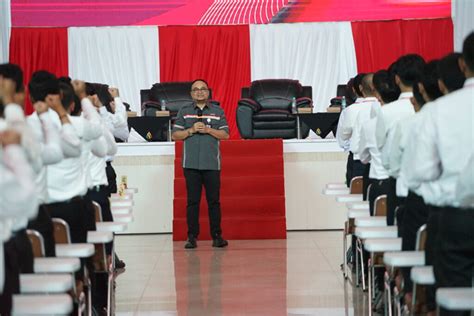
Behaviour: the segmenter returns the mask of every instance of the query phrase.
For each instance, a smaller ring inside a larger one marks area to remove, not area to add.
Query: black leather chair
[[[297,80],[279,79],[269,79],[253,81],[250,87],[242,87],[241,98],[238,102],[236,114],[237,124],[241,137],[245,139],[279,138],[288,139],[297,138],[296,117],[292,112],[292,101],[295,97],[297,108],[303,108],[312,107],[312,87],[303,87]],[[300,122],[301,137],[306,138],[309,133],[309,127],[305,124]]]

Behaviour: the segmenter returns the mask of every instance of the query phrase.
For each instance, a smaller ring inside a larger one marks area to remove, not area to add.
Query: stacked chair
[[[127,228],[127,224],[133,221],[132,211],[134,203],[133,196],[139,190],[124,187],[119,194],[113,194],[110,199],[111,207],[115,222],[103,222],[100,205],[94,202],[97,230],[87,232],[87,243],[71,243],[69,226],[63,219],[53,218],[54,236],[56,244],[56,258],[45,257],[44,243],[43,238],[39,232],[32,230],[27,231],[34,252],[34,274],[20,274],[20,294],[13,296],[13,315],[70,315],[76,305],[77,315],[92,315],[92,289],[87,265],[81,265],[81,259],[91,259],[96,274],[105,274],[107,282],[107,315],[114,315],[114,294],[113,287],[115,266],[114,255],[106,255],[106,244],[113,243],[114,239],[114,233],[124,232]]]

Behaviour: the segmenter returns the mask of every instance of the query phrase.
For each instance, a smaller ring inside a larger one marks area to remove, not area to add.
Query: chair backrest
[[[356,177],[352,178],[350,185],[350,194],[362,194],[363,192],[363,177],[361,176]]]
[[[346,95],[346,93],[347,85],[345,84],[341,84],[337,86],[337,92],[336,96],[341,96],[341,97]]]
[[[71,242],[70,231],[69,226],[65,220],[58,218],[52,218],[54,233],[55,244],[70,244]]]
[[[37,258],[44,257],[45,255],[44,239],[43,237],[38,231],[29,229],[27,231],[27,235],[31,243],[34,257]]]
[[[298,98],[302,96],[303,92],[303,88],[298,80],[282,79],[265,79],[263,80],[257,80],[252,82],[250,88],[250,98],[254,100],[260,104],[263,110],[268,109],[272,109],[289,110],[291,106],[292,98]]]
[[[387,199],[387,195],[381,195],[377,197],[374,202],[374,216],[386,216],[387,212],[387,205],[386,201]]]
[[[103,221],[101,208],[100,204],[95,201],[92,201],[92,204],[94,208],[95,214],[95,220],[97,224],[97,222],[101,222]]]
[[[427,225],[425,224],[424,224],[418,229],[417,234],[416,245],[416,249],[417,251],[421,251],[425,250],[425,247],[427,235],[427,228],[426,230]]]

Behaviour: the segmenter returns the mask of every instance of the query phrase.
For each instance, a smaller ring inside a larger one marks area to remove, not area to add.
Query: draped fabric
[[[69,35],[68,42],[70,59],[69,72],[71,77],[91,82],[103,83],[119,88],[121,98],[126,102],[130,103],[132,111],[140,112],[141,107],[140,98],[140,89],[147,89],[157,82],[159,77],[158,54],[158,32],[157,27],[88,27],[84,28],[69,28]]]
[[[198,78],[206,80],[213,92],[213,99],[218,100],[225,112],[229,125],[231,138],[238,138],[239,136],[235,118],[237,103],[240,97],[241,88],[250,84],[250,54],[249,31],[248,26],[167,26],[159,28],[160,54],[160,82],[181,81],[191,81]]]
[[[250,32],[252,80],[285,78],[290,79],[297,79],[304,85],[312,86],[313,101],[315,107],[314,112],[324,111],[330,103],[330,99],[336,95],[337,84],[344,84],[357,73],[355,51],[350,22],[338,22],[336,23],[313,23],[285,24],[251,25]]]
[[[473,16],[474,10],[474,1],[470,0],[452,0],[452,12],[454,28],[454,49],[459,52],[461,52],[464,39],[472,32],[474,31],[474,20]]]
[[[0,3],[0,60],[0,64],[8,62],[9,58],[9,46],[11,27],[11,19],[10,0],[2,0]]]
[[[68,76],[68,61],[67,28],[12,28],[10,46],[10,62],[17,64],[23,69],[24,75],[24,82],[26,86],[29,81],[33,73],[38,70],[45,70],[53,73],[57,76]],[[25,113],[30,114],[33,110],[28,96],[26,96]]]
[[[441,57],[453,51],[453,25],[450,18],[442,19],[418,20],[377,21],[371,22],[352,22],[352,29],[356,51],[358,72],[373,72],[382,69],[386,69],[393,62],[402,55],[410,53],[417,53],[424,57],[426,61]]]

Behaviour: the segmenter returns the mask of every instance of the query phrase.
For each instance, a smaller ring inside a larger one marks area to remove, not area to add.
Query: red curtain
[[[218,100],[226,115],[229,125],[231,138],[240,138],[236,123],[236,114],[237,102],[240,97],[241,88],[250,84],[250,49],[249,26],[238,25],[240,26],[167,26],[159,28],[160,66],[160,82],[179,81],[191,81],[198,78],[202,78],[208,82],[213,94],[213,99]]]
[[[51,72],[58,76],[68,76],[68,45],[67,28],[12,28],[10,43],[10,62],[17,64],[23,69],[24,75],[24,84],[27,91],[27,85],[33,73],[38,70],[46,70]],[[25,105],[25,113],[30,114],[33,110],[27,95]]]
[[[415,20],[378,21],[370,22],[352,22],[352,28],[357,58],[358,72],[373,72],[381,69],[385,69],[400,56],[410,53],[417,53],[424,57],[427,61],[441,57],[453,51],[453,24],[451,18],[445,18],[441,19]]]

